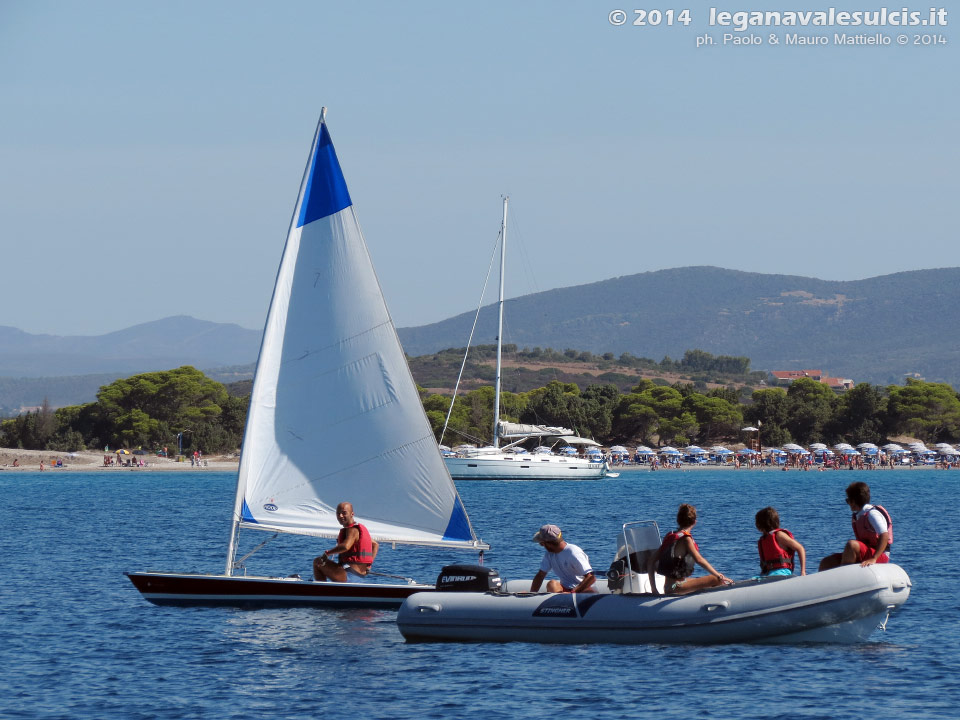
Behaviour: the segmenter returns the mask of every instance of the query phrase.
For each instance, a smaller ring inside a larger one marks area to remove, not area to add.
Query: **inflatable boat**
[[[651,522],[646,529],[647,539],[638,552],[623,541],[606,583],[598,580],[599,593],[557,594],[517,592],[519,581],[504,582],[500,590],[485,592],[418,592],[406,598],[396,618],[400,631],[408,641],[457,641],[639,644],[644,643],[687,644],[746,643],[791,643],[810,642],[853,643],[865,641],[877,628],[885,629],[889,614],[906,602],[912,585],[906,572],[897,565],[846,566],[806,576],[767,577],[686,595],[665,596],[651,593],[646,577],[637,571],[660,535]],[[625,560],[626,572],[616,573],[613,566]]]

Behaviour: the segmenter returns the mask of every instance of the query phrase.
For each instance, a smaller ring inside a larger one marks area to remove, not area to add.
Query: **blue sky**
[[[176,314],[261,328],[319,109],[326,105],[330,130],[389,306],[399,327],[433,322],[475,308],[499,224],[501,194],[511,195],[509,296],[665,268],[699,264],[832,279],[856,279],[912,269],[956,266],[958,214],[958,53],[952,25],[937,29],[951,45],[913,46],[914,29],[884,27],[885,36],[909,35],[907,46],[838,47],[722,46],[722,29],[705,27],[708,3],[693,3],[690,27],[613,27],[607,13],[623,4],[588,2],[200,2],[47,2],[0,0],[0,240],[3,254],[0,323],[36,333],[97,334]],[[718,5],[729,10],[819,8],[807,2]],[[697,49],[695,39],[710,31],[718,44]],[[835,2],[837,8],[877,9],[881,5]]]

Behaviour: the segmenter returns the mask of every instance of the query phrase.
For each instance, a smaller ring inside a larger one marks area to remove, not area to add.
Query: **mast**
[[[248,469],[248,465],[245,461],[249,447],[247,441],[251,426],[251,419],[256,411],[253,405],[255,395],[253,388],[250,397],[247,425],[244,431],[233,512],[231,518],[231,526],[226,558],[225,575],[232,576],[237,548],[239,525],[242,514]],[[318,141],[327,111],[326,107],[322,107],[310,152],[308,156],[297,199],[287,234],[287,243],[296,225],[297,216],[302,203]],[[286,242],[285,244],[270,304],[259,351],[257,365],[254,376],[253,387],[257,387],[261,361],[270,331],[270,318],[274,304],[277,300],[277,285],[282,271],[287,246]]]
[[[498,433],[502,367],[502,347],[504,292],[506,236],[507,228],[507,215],[509,196],[503,196],[503,209],[501,231],[500,283],[499,294],[499,313],[497,343],[496,374],[496,379],[495,383],[493,443],[495,448],[499,448],[499,433]]]

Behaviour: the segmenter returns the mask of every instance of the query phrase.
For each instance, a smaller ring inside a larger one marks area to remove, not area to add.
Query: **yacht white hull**
[[[558,456],[495,454],[475,457],[446,457],[445,461],[451,476],[456,480],[484,479],[513,480],[599,479],[608,476],[606,461],[594,462],[582,459]]]
[[[639,644],[644,643],[676,644],[833,642],[852,643],[865,641],[875,629],[884,625],[889,612],[906,602],[912,584],[901,567],[888,564],[867,567],[847,566],[807,576],[747,582],[685,596],[656,596],[649,594],[589,594],[415,593],[402,604],[397,620],[400,631],[408,641],[458,641]]]

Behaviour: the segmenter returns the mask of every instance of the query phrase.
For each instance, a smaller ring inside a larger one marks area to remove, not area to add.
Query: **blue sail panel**
[[[309,176],[306,185],[297,223],[297,227],[301,227],[311,222],[334,214],[348,207],[352,204],[343,174],[331,139],[325,123],[321,123],[320,135],[315,148]]]
[[[442,538],[446,541],[472,541],[474,537],[470,523],[459,496],[457,495],[448,525]]]
[[[244,500],[243,498],[241,514],[241,518],[242,522],[252,523],[256,523],[258,522],[251,512],[245,498]]]

